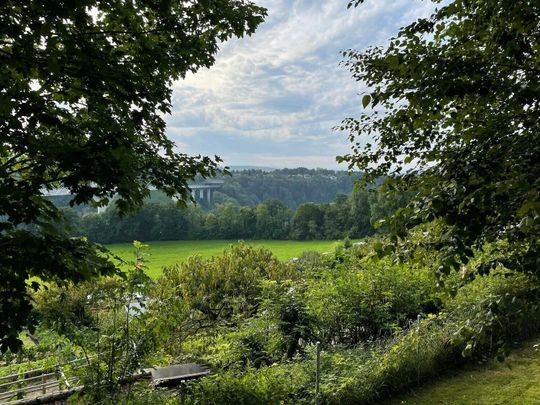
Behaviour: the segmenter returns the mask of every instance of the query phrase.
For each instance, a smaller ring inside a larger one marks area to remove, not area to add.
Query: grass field
[[[539,342],[540,338],[526,343],[522,348],[515,351],[502,363],[494,362],[486,366],[480,366],[460,371],[457,375],[447,377],[423,387],[410,394],[391,401],[386,405],[397,405],[401,404],[416,405],[433,405],[437,404],[452,405],[468,405],[472,404],[479,405],[525,405],[540,404],[540,351],[534,349],[533,345]]]
[[[148,273],[151,277],[156,277],[160,275],[164,266],[171,266],[177,263],[180,263],[193,255],[199,255],[205,258],[219,255],[231,244],[238,241],[210,240],[208,241],[169,241],[149,242],[145,243],[150,247],[146,250],[149,270]],[[332,251],[337,242],[335,241],[291,241],[261,240],[259,241],[247,241],[248,244],[259,247],[262,246],[272,251],[279,260],[286,260],[301,255],[302,252],[309,251],[314,251],[323,252]],[[134,256],[134,249],[132,244],[113,244],[106,246],[110,251],[124,260],[133,260]]]

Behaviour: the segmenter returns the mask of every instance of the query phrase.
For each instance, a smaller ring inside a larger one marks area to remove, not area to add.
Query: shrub
[[[408,320],[416,318],[417,314],[427,311],[437,312],[440,299],[432,281],[424,270],[412,270],[403,265],[395,265],[387,261],[381,261],[376,264],[362,262],[329,270],[321,270],[318,276],[308,281],[306,289],[306,300],[309,313],[316,319],[317,335],[320,340],[328,343],[352,345],[365,341],[391,335],[405,325]]]
[[[191,309],[210,321],[214,321],[220,318],[229,318],[234,315],[251,315],[256,311],[262,280],[277,280],[292,277],[292,268],[280,262],[269,250],[262,248],[258,249],[242,243],[232,246],[226,250],[222,256],[204,260],[199,256],[193,256],[181,265],[180,269],[167,272],[165,277],[174,279],[182,298]]]
[[[258,370],[248,369],[242,374],[232,371],[225,372],[211,376],[191,385],[190,393],[187,397],[186,404],[222,405],[227,404],[243,405],[278,404],[297,404],[312,397],[308,389],[312,384],[314,370],[307,367],[305,363],[295,362],[271,365]]]

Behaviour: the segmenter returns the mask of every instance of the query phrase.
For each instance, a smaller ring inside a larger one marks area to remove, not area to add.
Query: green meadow
[[[171,266],[183,262],[189,257],[195,255],[199,255],[204,258],[209,258],[213,256],[220,255],[229,245],[239,242],[234,240],[202,240],[200,241],[158,241],[145,243],[149,247],[145,250],[148,268],[148,274],[153,278],[157,277],[161,274],[163,267]],[[300,241],[278,240],[259,240],[245,242],[256,247],[264,247],[272,251],[279,260],[287,260],[298,256],[307,251],[328,252],[332,251],[338,242],[336,241]],[[134,249],[132,244],[126,243],[124,244],[112,244],[106,246],[112,253],[125,261],[130,261],[134,259]]]

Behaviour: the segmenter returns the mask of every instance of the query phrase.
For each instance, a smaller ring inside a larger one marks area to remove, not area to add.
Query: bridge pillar
[[[209,204],[209,205],[213,203],[214,197],[214,192],[222,186],[223,182],[208,182],[210,183],[197,184],[193,184],[190,192],[193,199],[197,202],[205,202]]]

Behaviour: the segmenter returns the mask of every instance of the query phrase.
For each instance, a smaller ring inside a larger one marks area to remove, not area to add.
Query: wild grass
[[[471,404],[486,405],[521,404],[540,404],[540,385],[537,380],[540,375],[540,351],[533,348],[533,344],[537,343],[539,339],[527,342],[519,349],[515,351],[502,363],[494,360],[486,365],[471,367],[440,379],[424,387],[415,390],[407,395],[397,398],[386,405],[394,405],[403,404],[416,405],[446,404],[451,405]]]
[[[199,255],[204,259],[219,255],[230,245],[239,242],[235,240],[202,240],[198,241],[160,241],[144,243],[150,246],[145,253],[147,253],[148,275],[153,278],[157,278],[162,272],[163,267],[171,266],[184,262],[189,256]],[[256,240],[245,242],[255,247],[264,247],[272,251],[277,258],[281,260],[287,260],[299,256],[306,251],[328,252],[333,251],[338,242],[325,240],[323,241],[300,241],[278,240]],[[125,244],[114,244],[106,246],[111,252],[127,262],[134,259],[134,250],[132,244]]]

